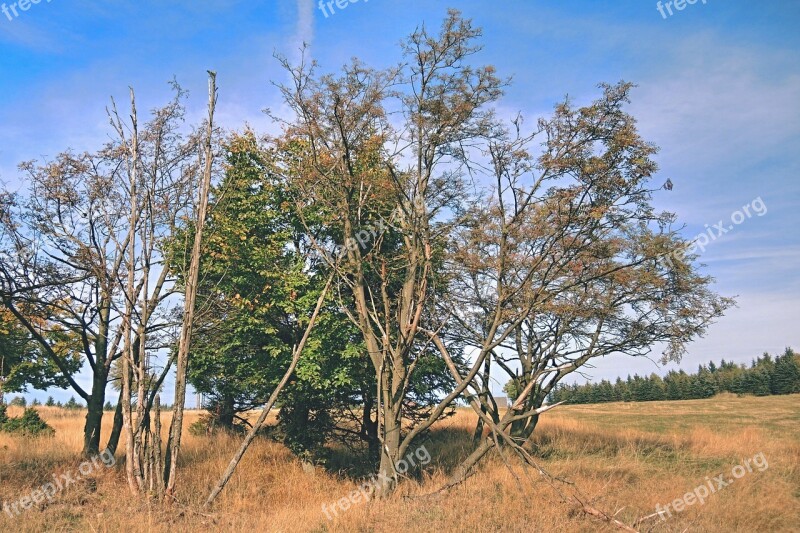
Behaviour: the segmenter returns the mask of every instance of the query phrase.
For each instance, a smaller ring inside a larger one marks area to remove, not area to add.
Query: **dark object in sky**
[[[673,188],[673,184],[670,178],[669,180],[669,177],[663,187],[664,189],[669,190],[671,191]]]

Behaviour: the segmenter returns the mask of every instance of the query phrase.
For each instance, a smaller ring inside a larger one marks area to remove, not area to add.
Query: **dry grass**
[[[121,469],[102,469],[46,502],[13,519],[0,513],[0,531],[291,531],[566,531],[612,531],[610,526],[574,512],[537,474],[527,475],[516,462],[516,478],[496,455],[483,462],[477,475],[442,498],[422,498],[443,483],[450,469],[468,454],[473,415],[463,410],[454,417],[441,423],[425,445],[434,458],[417,479],[404,481],[398,495],[391,500],[358,504],[329,522],[320,509],[353,491],[358,482],[345,476],[320,470],[310,474],[281,446],[266,439],[256,441],[210,516],[200,511],[202,501],[238,445],[238,439],[221,435],[210,437],[186,436],[178,497],[182,503],[168,508],[129,494]],[[705,477],[731,472],[731,468],[762,451],[770,465],[763,473],[756,470],[709,497],[704,505],[695,504],[665,522],[651,519],[640,527],[645,531],[800,531],[800,397],[739,398],[727,396],[697,401],[571,406],[547,414],[538,428],[537,455],[547,471],[573,481],[597,508],[617,513],[617,518],[629,524],[705,482]],[[42,407],[42,415],[56,430],[55,438],[27,441],[0,434],[0,501],[14,501],[51,479],[52,475],[77,470],[76,452],[80,449],[83,414]],[[190,412],[187,426],[200,414]]]

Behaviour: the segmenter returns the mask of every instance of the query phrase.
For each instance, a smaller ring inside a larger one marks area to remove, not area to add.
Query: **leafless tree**
[[[209,71],[209,93],[208,114],[201,158],[202,177],[197,194],[197,211],[194,223],[194,239],[191,251],[189,268],[184,285],[184,309],[180,335],[177,348],[177,359],[175,393],[172,418],[165,456],[164,477],[167,494],[174,495],[176,483],[177,461],[179,455],[182,433],[184,407],[186,394],[187,366],[195,314],[195,304],[198,282],[203,231],[206,220],[212,179],[214,168],[214,121],[217,98],[216,73]]]

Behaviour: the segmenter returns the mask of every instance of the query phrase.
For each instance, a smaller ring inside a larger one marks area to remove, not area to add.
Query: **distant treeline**
[[[791,348],[787,348],[784,354],[774,358],[767,353],[751,362],[749,367],[722,360],[718,367],[713,362],[699,366],[697,373],[689,374],[683,371],[671,371],[663,378],[654,373],[648,377],[628,376],[627,380],[617,379],[615,383],[605,380],[598,383],[560,385],[550,394],[550,401],[578,404],[629,401],[683,400],[709,398],[720,392],[761,396],[800,393],[800,355],[794,353]]]
[[[72,397],[66,403],[56,402],[51,395],[43,405],[37,398],[30,403],[30,407],[35,407],[42,406],[63,408],[69,410],[81,410],[86,409],[86,406]],[[27,400],[22,396],[16,396],[9,401],[8,405],[25,408],[28,407]],[[115,406],[110,402],[106,402],[104,406],[104,411],[115,411]],[[161,410],[171,411],[173,406],[165,404],[161,406]],[[137,407],[134,399],[131,403],[133,408]],[[0,399],[0,405],[3,405],[3,401]]]

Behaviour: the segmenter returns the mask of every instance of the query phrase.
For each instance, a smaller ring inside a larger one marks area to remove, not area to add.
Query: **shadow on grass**
[[[449,474],[473,451],[472,435],[470,430],[458,428],[436,428],[414,442],[409,448],[404,457],[411,457],[417,466],[412,466],[405,475],[418,480],[422,478],[423,472],[436,470]],[[331,446],[327,448],[328,454],[324,465],[326,470],[333,474],[355,480],[363,479],[376,473],[378,466],[377,461],[371,459],[365,445],[362,449],[355,450],[342,446]],[[428,455],[430,460],[425,464],[420,464]]]

